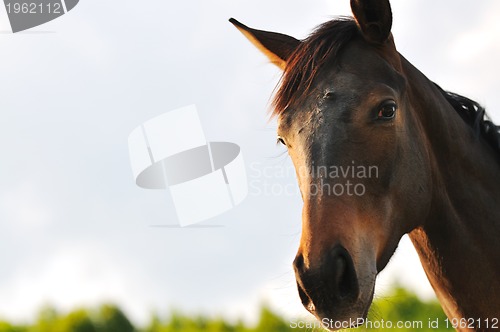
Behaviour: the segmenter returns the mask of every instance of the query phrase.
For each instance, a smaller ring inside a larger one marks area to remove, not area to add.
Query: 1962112
[[[6,7],[8,14],[14,13],[15,14],[63,14],[63,9],[61,3],[29,3],[15,3],[11,4],[11,3],[6,4]]]
[[[500,329],[499,322],[499,318],[485,319],[477,319],[469,318],[471,319],[462,318],[458,319],[457,317],[452,319],[447,319],[445,320],[447,328],[462,329],[470,328],[471,329]]]

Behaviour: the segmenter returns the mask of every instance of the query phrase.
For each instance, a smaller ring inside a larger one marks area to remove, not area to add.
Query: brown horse
[[[325,23],[303,41],[286,35],[252,29],[233,19],[229,20],[272,61],[284,71],[280,86],[274,100],[274,114],[278,120],[278,140],[286,146],[296,169],[304,205],[301,242],[294,264],[299,294],[304,306],[331,330],[359,325],[367,315],[373,296],[376,276],[386,266],[404,233],[409,235],[420,257],[424,269],[447,315],[459,331],[500,329],[500,176],[500,129],[485,118],[484,109],[475,102],[442,89],[427,78],[398,53],[391,33],[392,13],[388,0],[350,0],[354,19],[342,18]]]

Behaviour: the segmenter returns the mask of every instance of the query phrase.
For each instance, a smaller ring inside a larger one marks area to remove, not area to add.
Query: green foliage
[[[28,332],[51,332],[56,325],[58,325],[59,316],[56,310],[49,306],[45,306],[39,311],[37,320],[34,326],[28,328]]]
[[[0,332],[25,332],[26,330],[26,328],[20,327],[16,327],[6,322],[0,321]]]
[[[261,309],[260,318],[258,324],[254,330],[255,331],[272,331],[281,332],[296,331],[299,329],[292,329],[290,326],[290,322],[283,320],[283,318],[279,316],[266,306]]]
[[[200,331],[213,332],[234,332],[247,331],[242,329],[243,325],[233,324],[226,322],[223,318],[209,319],[201,316],[195,317],[189,317],[176,312],[174,312],[167,321],[163,322],[156,316],[153,317],[149,326],[143,331],[148,332],[175,332],[179,331],[186,332],[196,332]]]
[[[312,328],[314,321],[311,316],[310,324],[301,328],[297,327],[293,328],[290,321],[277,314],[267,306],[262,307],[259,319],[253,327],[240,321],[233,323],[221,318],[210,318],[202,316],[190,316],[174,311],[165,319],[157,315],[152,316],[148,325],[142,329],[136,329],[126,316],[117,306],[106,304],[94,310],[78,309],[66,314],[61,314],[51,307],[45,307],[41,309],[34,324],[30,326],[15,326],[7,322],[0,321],[0,332],[293,332],[317,332],[321,330]],[[364,326],[350,331],[386,331],[390,330],[399,331],[448,331],[444,322],[446,318],[438,303],[434,301],[424,302],[415,295],[397,286],[390,295],[375,301],[369,316],[370,321],[378,323],[385,322],[383,327],[368,328]],[[397,322],[422,322],[422,328],[408,327],[396,327]],[[435,322],[437,320],[439,324],[437,329],[429,327],[429,321]],[[388,323],[392,324],[392,329],[387,328]]]
[[[395,287],[389,296],[376,300],[373,305],[368,320],[381,322],[382,318],[386,322],[392,323],[392,329],[399,331],[413,331],[417,330],[424,331],[455,331],[452,329],[446,329],[445,320],[446,316],[438,302],[434,301],[425,302],[420,299],[414,294],[401,287]],[[385,328],[377,328],[365,329],[371,331],[383,331],[387,330],[387,323]],[[395,328],[394,327],[402,323],[408,325]],[[439,324],[430,326],[430,324],[436,322]]]
[[[122,311],[118,307],[111,305],[103,305],[99,310],[96,321],[97,331],[116,332],[132,332],[136,331],[134,327]]]
[[[69,331],[74,332],[97,332],[97,329],[92,320],[89,314],[86,310],[81,309],[72,312],[58,320],[52,330],[54,332],[65,332]]]
[[[32,326],[28,327],[25,331],[28,332],[99,332],[96,327],[89,311],[82,309],[75,310],[66,315],[60,315],[53,307],[48,306],[42,308],[39,312],[37,322]]]

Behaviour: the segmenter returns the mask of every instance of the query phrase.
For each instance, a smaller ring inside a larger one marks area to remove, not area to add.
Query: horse
[[[272,113],[278,124],[278,141],[285,146],[294,165],[303,202],[302,229],[298,251],[293,264],[299,296],[305,308],[331,330],[359,326],[365,321],[373,299],[376,276],[385,268],[403,235],[408,234],[418,254],[425,272],[446,315],[458,331],[485,331],[499,327],[500,301],[500,128],[488,120],[483,107],[473,100],[444,90],[425,76],[397,51],[392,33],[392,10],[388,0],[350,0],[353,17],[340,17],[321,25],[307,38],[300,40],[284,34],[250,28],[234,19],[229,21],[275,64],[282,69],[283,74],[274,96]],[[356,171],[333,172],[333,167],[352,168]],[[370,174],[366,171],[370,166],[377,169]]]

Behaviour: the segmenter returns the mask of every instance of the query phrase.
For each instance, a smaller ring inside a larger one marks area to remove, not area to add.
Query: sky
[[[118,303],[137,324],[144,324],[153,312],[165,314],[174,307],[185,312],[253,318],[260,303],[267,302],[285,316],[308,317],[297,296],[291,263],[297,250],[300,234],[301,199],[297,192],[281,194],[278,189],[296,185],[293,172],[258,176],[258,170],[290,169],[291,163],[284,149],[276,144],[276,123],[268,118],[269,101],[281,73],[227,21],[231,16],[255,28],[278,31],[303,39],[317,25],[338,15],[350,15],[348,0],[290,1],[241,0],[142,2],[126,0],[111,2],[82,0],[72,11],[58,19],[23,33],[11,34],[6,12],[0,9],[0,317],[20,322],[32,319],[43,304],[51,304],[64,311],[105,302]],[[127,137],[136,126],[162,113],[190,104],[196,104],[208,140],[238,143],[246,163],[250,188],[249,196],[240,206],[203,224],[223,227],[191,228],[157,227],[178,222],[169,191],[144,190],[135,185],[129,162]],[[393,32],[399,51],[421,71],[444,88],[465,95],[484,104],[495,122],[500,123],[499,76],[500,2],[492,0],[468,1],[393,0]],[[434,296],[410,242],[405,237],[388,267],[379,276],[376,296],[383,296],[397,281],[427,298]],[[263,192],[255,189],[277,188],[278,192]]]

